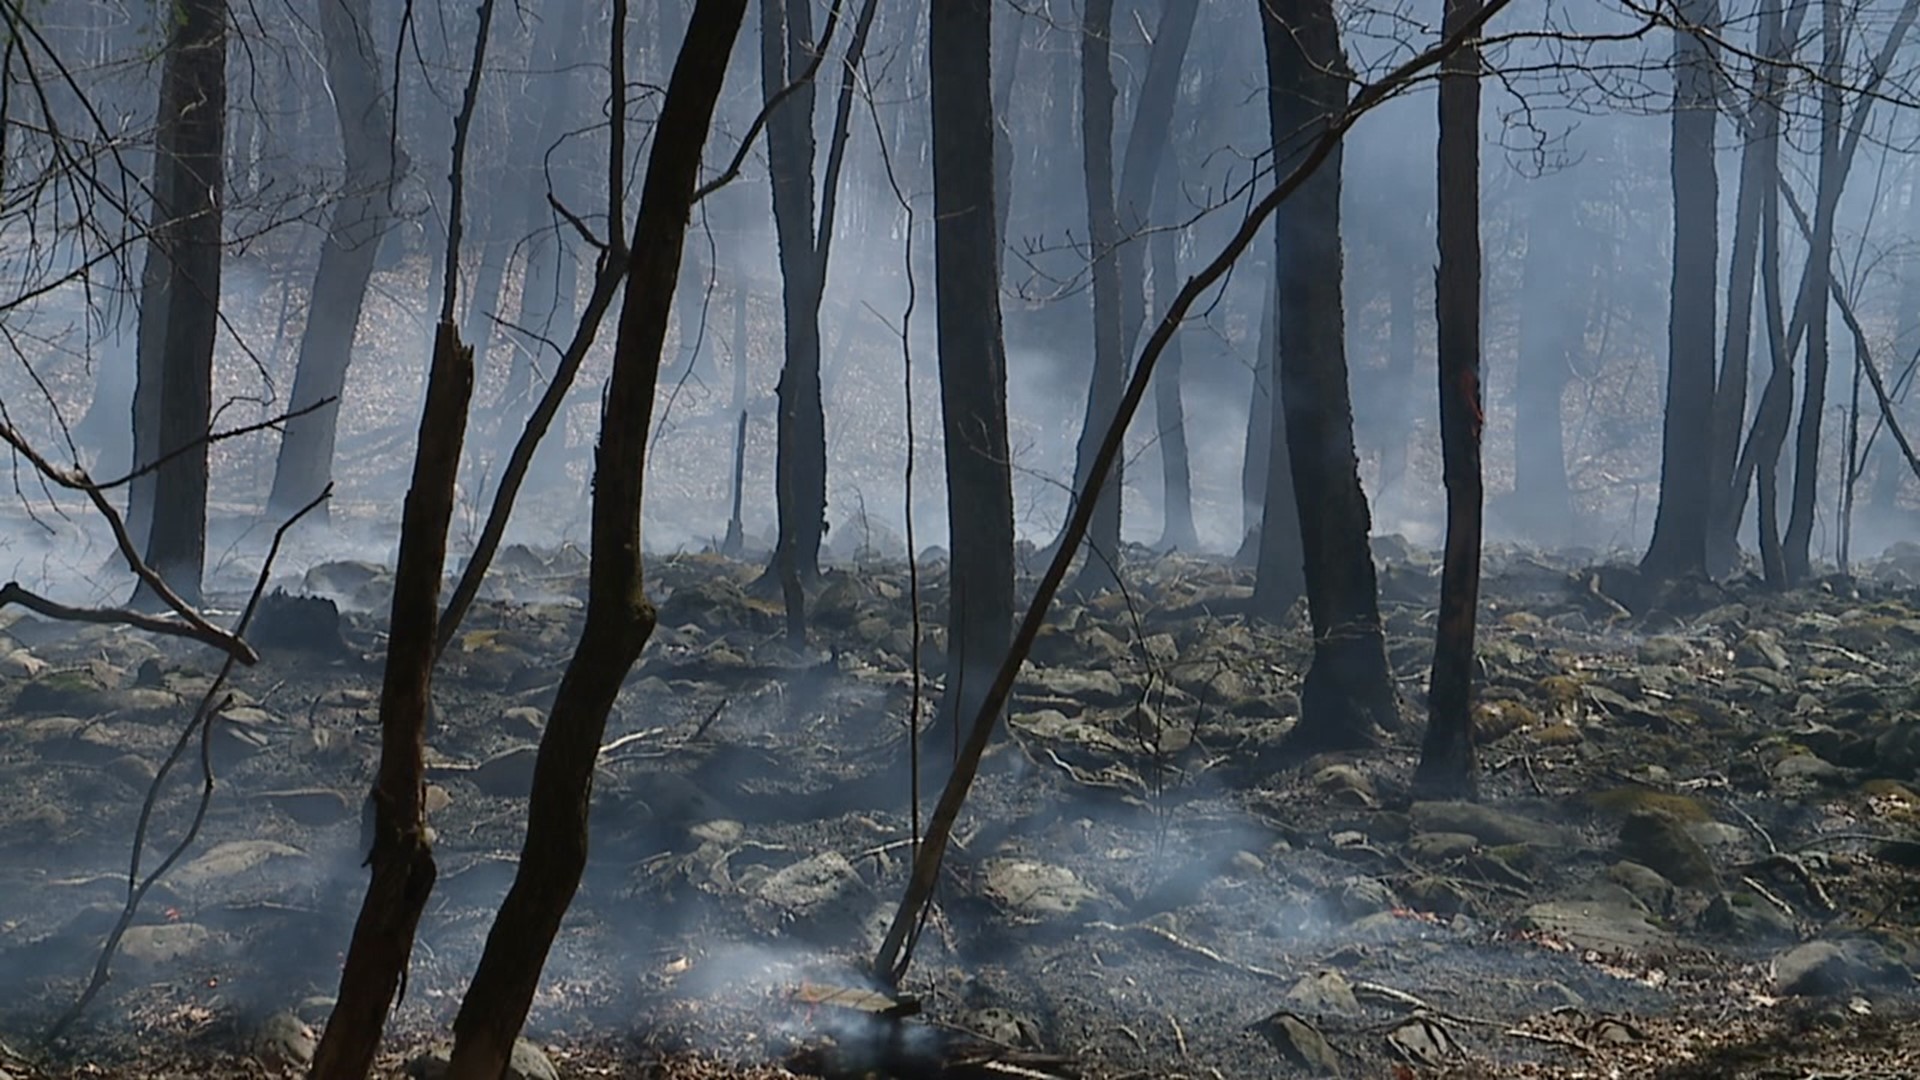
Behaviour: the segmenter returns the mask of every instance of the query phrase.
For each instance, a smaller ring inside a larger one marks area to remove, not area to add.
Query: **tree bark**
[[[1279,400],[1298,513],[1306,591],[1314,638],[1314,655],[1301,692],[1301,720],[1289,734],[1285,748],[1288,755],[1373,745],[1380,727],[1398,727],[1396,698],[1386,660],[1369,539],[1370,515],[1355,452],[1344,331],[1342,251],[1340,225],[1342,151],[1336,145],[1321,168],[1275,214],[1278,275]],[[1261,0],[1268,69],[1270,123],[1276,158],[1284,169],[1347,105],[1347,70],[1331,0]],[[1269,518],[1263,534],[1274,529],[1270,491]]]
[[[771,568],[790,593],[789,577],[808,581],[817,576],[826,502],[825,430],[821,390],[819,309],[825,270],[815,246],[813,120],[816,88],[810,80],[779,105],[766,124],[766,142],[783,285],[784,363],[776,390],[779,402],[776,477],[779,536]],[[807,71],[813,47],[811,0],[760,0],[762,96],[765,102]]]
[[[140,465],[166,457],[139,491],[149,492],[144,540],[146,563],[189,604],[199,603],[204,560],[213,361],[220,298],[226,83],[226,6],[223,0],[180,0],[163,64],[155,211],[157,225],[149,243],[146,282],[165,280],[159,297],[143,301],[139,379],[135,395],[135,446]],[[135,593],[135,606],[158,602],[143,585]],[[166,314],[157,326],[147,325],[148,303]]]
[[[1190,457],[1182,397],[1183,356],[1179,334],[1174,335],[1163,352],[1154,385],[1156,415],[1163,484],[1163,530],[1159,545],[1162,550],[1194,551],[1199,547],[1193,513]],[[1178,249],[1181,232],[1172,225],[1179,214],[1177,163],[1171,155],[1163,155],[1163,175],[1156,189],[1155,204],[1159,228],[1150,239],[1154,301],[1158,311],[1156,319],[1164,316],[1178,290]]]
[[[644,592],[640,527],[648,436],[657,384],[698,169],[732,48],[745,13],[746,0],[700,0],[692,15],[659,118],[631,247],[632,254],[596,458],[587,611],[580,639],[562,679],[536,759],[526,836],[515,880],[491,928],[476,974],[455,1021],[456,1040],[448,1075],[453,1080],[494,1080],[503,1075],[537,987],[544,964],[586,865],[592,777],[608,712],[655,625],[655,613]]]
[[[410,487],[404,501],[380,707],[381,755],[371,796],[374,837],[367,861],[372,873],[342,969],[336,1005],[316,1050],[309,1075],[315,1080],[363,1080],[371,1070],[391,1004],[404,981],[417,927],[437,876],[424,802],[426,732],[439,619],[438,599],[474,378],[472,351],[460,342],[456,324],[457,276],[444,281]],[[489,39],[494,2],[482,0],[465,92],[453,125],[446,260],[456,261],[460,248],[466,146]]]
[[[1727,573],[1738,560],[1737,519],[1730,519],[1740,438],[1745,425],[1762,199],[1778,199],[1767,156],[1774,155],[1773,167],[1777,169],[1777,106],[1773,99],[1776,66],[1764,61],[1755,65],[1755,93],[1747,111],[1751,129],[1741,159],[1729,270],[1728,307],[1720,371],[1714,397],[1709,502],[1708,571],[1717,576]],[[1756,53],[1765,56],[1770,48],[1764,21],[1756,31]]]
[[[990,67],[992,0],[941,0],[929,7],[929,61],[933,148],[936,317],[952,567],[948,619],[947,683],[939,716],[955,726],[977,714],[1010,641],[1013,615],[1013,514],[1006,402],[1006,356],[1001,332]]]
[[[1819,175],[1808,255],[1808,280],[1802,284],[1810,296],[1806,336],[1806,368],[1796,442],[1796,455],[1789,521],[1781,544],[1786,583],[1795,586],[1811,576],[1810,546],[1816,508],[1820,461],[1820,440],[1829,367],[1829,290],[1835,218],[1848,167],[1841,146],[1842,117],[1841,84],[1845,45],[1837,0],[1821,0],[1823,53],[1820,95]]]
[[[1428,724],[1414,784],[1428,793],[1471,798],[1476,788],[1472,679],[1481,551],[1482,491],[1480,442],[1484,420],[1481,397],[1479,182],[1480,59],[1478,49],[1468,45],[1443,60],[1439,92],[1438,240],[1439,266],[1436,277],[1440,424],[1447,505],[1447,525],[1435,650],[1430,676]],[[1455,34],[1478,14],[1480,0],[1445,0],[1444,32]]]
[[[1639,567],[1652,578],[1669,579],[1706,570],[1717,300],[1718,186],[1713,146],[1717,117],[1715,57],[1709,42],[1719,28],[1714,0],[1680,0],[1676,8],[1683,25],[1674,29],[1671,179],[1674,204],[1674,247],[1670,298],[1669,359],[1663,428],[1660,492],[1652,540]]]
[[[1128,361],[1124,352],[1121,272],[1117,259],[1120,236],[1115,202],[1112,147],[1115,92],[1111,72],[1111,24],[1114,0],[1086,0],[1080,33],[1083,175],[1087,203],[1093,303],[1094,361],[1085,414],[1076,451],[1075,492],[1086,490],[1088,469],[1117,407],[1125,382]],[[1085,595],[1111,589],[1118,583],[1123,469],[1118,460],[1099,497],[1087,539],[1085,559],[1070,588]]]
[[[1276,422],[1274,365],[1277,357],[1277,328],[1275,324],[1276,288],[1269,267],[1256,267],[1250,273],[1260,284],[1261,297],[1260,320],[1252,370],[1252,385],[1241,473],[1242,515],[1242,561],[1253,562],[1257,557],[1262,520],[1266,508],[1270,458]],[[1292,501],[1289,478],[1286,506],[1291,514]],[[1297,521],[1290,535],[1297,538]],[[1291,596],[1300,595],[1297,586]]]
[[[332,397],[333,403],[287,421],[267,507],[274,515],[295,511],[312,501],[331,479],[340,406],[360,314],[380,243],[390,217],[390,195],[403,166],[393,135],[392,112],[379,76],[368,0],[322,0],[319,17],[345,164],[345,190],[333,213],[313,282],[290,405],[295,412]],[[323,502],[313,514],[321,523],[327,520],[328,504]]]

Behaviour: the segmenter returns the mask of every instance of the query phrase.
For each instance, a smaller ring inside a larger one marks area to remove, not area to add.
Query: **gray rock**
[[[1710,886],[1719,880],[1713,861],[1701,843],[1673,816],[1656,811],[1638,810],[1628,816],[1619,833],[1619,850],[1626,858],[1651,868],[1677,884],[1690,887]]]
[[[1668,635],[1657,635],[1643,640],[1637,651],[1637,658],[1642,665],[1683,665],[1697,658],[1697,651],[1691,644],[1680,638]]]
[[[1787,671],[1791,666],[1791,661],[1781,644],[1778,635],[1772,631],[1761,629],[1752,631],[1745,635],[1734,648],[1734,658],[1736,663],[1744,667],[1755,668],[1770,668],[1776,671]]]
[[[299,824],[316,828],[329,826],[348,819],[354,811],[354,800],[343,792],[325,788],[296,788],[262,792],[257,796]]]
[[[1335,909],[1349,920],[1357,920],[1377,913],[1390,911],[1401,906],[1398,898],[1389,886],[1375,878],[1363,877],[1353,877],[1342,881],[1330,898]]]
[[[1304,976],[1296,982],[1286,995],[1287,1000],[1304,1010],[1318,1014],[1358,1014],[1361,1010],[1349,980],[1338,971],[1329,969]]]
[[[1910,974],[1879,945],[1865,940],[1823,941],[1806,942],[1785,952],[1774,960],[1775,985],[1783,995],[1814,996],[1844,992],[1857,987],[1889,984],[1910,979]]]
[[[1412,823],[1418,831],[1428,833],[1458,833],[1470,835],[1487,845],[1529,844],[1554,848],[1572,846],[1574,839],[1571,830],[1479,804],[1463,802],[1415,802],[1411,809]]]
[[[266,840],[238,840],[221,843],[174,871],[172,877],[173,884],[184,891],[209,888],[276,860],[304,860],[307,853],[290,845]]]
[[[1664,917],[1672,913],[1676,892],[1674,884],[1657,871],[1639,863],[1623,860],[1608,867],[1607,878],[1628,892],[1650,912]]]
[[[515,1041],[503,1080],[559,1080],[559,1073],[543,1050],[524,1037]],[[453,1051],[450,1046],[442,1046],[426,1052],[409,1061],[405,1067],[405,1074],[415,1080],[442,1080],[447,1075]]]
[[[1736,940],[1774,942],[1795,940],[1798,936],[1798,928],[1790,917],[1768,901],[1749,892],[1720,892],[1700,915],[1699,924],[1702,929]]]
[[[1342,1076],[1341,1057],[1321,1033],[1308,1022],[1289,1013],[1280,1012],[1258,1023],[1255,1027],[1266,1040],[1296,1065],[1312,1070],[1316,1076]]]
[[[317,1044],[317,1035],[310,1026],[291,1012],[281,1011],[272,1014],[263,1020],[253,1034],[252,1043],[254,1056],[270,1070],[283,1071],[303,1068],[311,1063]]]
[[[154,969],[169,967],[189,958],[208,952],[218,941],[217,935],[207,927],[190,922],[130,927],[120,941],[120,955],[133,965]]]
[[[1536,904],[1526,909],[1519,921],[1522,927],[1558,937],[1579,948],[1607,951],[1641,952],[1669,945],[1672,936],[1648,920],[1648,916],[1631,902],[1617,902],[1566,900]]]
[[[1136,695],[1128,693],[1117,678],[1109,671],[1097,670],[1085,671],[1068,668],[1031,668],[1022,674],[1024,683],[1050,696],[1069,698],[1089,705],[1109,707],[1132,703]]]
[[[1026,859],[990,859],[986,865],[985,889],[990,896],[1017,916],[1036,921],[1048,921],[1076,915],[1102,899],[1098,891],[1085,884],[1068,868]]]
[[[1415,858],[1429,862],[1444,862],[1468,856],[1480,847],[1480,841],[1474,835],[1454,832],[1419,832],[1408,840],[1409,853]]]
[[[754,891],[765,907],[755,912],[776,926],[784,925],[806,934],[836,934],[859,924],[869,908],[869,889],[846,857],[830,850],[787,866],[760,881]]]
[[[1336,800],[1350,805],[1373,806],[1376,802],[1374,786],[1364,772],[1352,765],[1343,763],[1326,766],[1314,774],[1313,783],[1316,788],[1330,795]]]
[[[537,746],[521,746],[504,751],[489,758],[471,771],[469,778],[480,791],[490,796],[508,798],[525,798],[530,791],[538,750]]]

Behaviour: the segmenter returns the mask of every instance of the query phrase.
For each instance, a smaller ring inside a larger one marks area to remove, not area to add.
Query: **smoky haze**
[[[291,531],[268,584],[335,600],[351,647],[321,662],[350,687],[297,702],[256,688],[239,709],[324,718],[271,736],[319,740],[356,793],[371,776],[383,627],[445,274],[456,275],[459,324],[478,365],[450,535],[450,573],[474,551],[515,437],[571,337],[606,238],[610,13],[580,0],[503,9],[480,88],[467,169],[466,240],[457,267],[444,267],[451,139],[475,29],[469,7],[373,0],[369,30],[407,169],[392,188],[339,402],[328,520]],[[1487,49],[1480,141],[1485,486],[1488,540],[1587,563],[1646,550],[1659,503],[1674,261],[1671,30],[1647,28],[1631,4],[1540,4]],[[34,89],[12,68],[0,189],[0,421],[51,460],[103,480],[127,474],[155,133],[161,29],[145,6],[73,0],[35,24],[71,74]],[[828,567],[889,565],[950,543],[937,316],[926,5],[881,3],[857,78],[819,319]],[[211,445],[206,545],[207,608],[231,622],[260,572],[283,514],[266,512],[308,324],[347,316],[315,305],[314,282],[333,211],[355,195],[343,163],[335,81],[311,4],[232,8],[222,259],[212,396],[215,431],[249,430]],[[738,176],[695,205],[656,394],[643,521],[648,553],[671,557],[719,550],[738,500],[745,566],[775,549],[785,281],[771,195],[758,36],[752,14],[732,58],[701,177],[713,179],[752,135]],[[1001,296],[1014,514],[1022,571],[1036,571],[1067,520],[1094,362],[1093,252],[1083,169],[1078,5],[995,3],[994,90],[1004,166]],[[1345,138],[1341,196],[1345,342],[1357,458],[1375,534],[1438,550],[1446,525],[1437,398],[1435,81],[1425,77],[1368,112]],[[1268,231],[1195,307],[1180,331],[1180,417],[1145,408],[1124,441],[1122,540],[1162,549],[1171,524],[1163,457],[1175,424],[1184,434],[1196,556],[1250,554],[1249,432],[1273,406],[1258,369],[1274,355],[1275,246]],[[1173,263],[1142,257],[1143,342],[1178,287],[1217,254],[1293,159],[1275,160],[1258,8],[1202,2],[1177,88],[1162,186],[1132,244],[1171,234]],[[1898,22],[1892,0],[1857,0],[1839,75],[1861,144],[1833,213],[1834,268],[1902,417],[1920,349],[1920,172],[1907,45],[1873,94],[1874,54]],[[1867,558],[1914,536],[1920,488],[1885,427],[1834,305],[1811,550],[1816,563]],[[554,566],[584,566],[594,449],[615,333],[603,325],[532,469],[504,538],[543,569],[481,598],[538,610],[576,632],[582,592]],[[108,524],[79,492],[43,482],[17,453],[0,509],[0,575],[63,604],[120,606],[134,588]],[[356,801],[325,823],[331,847],[284,858],[307,908],[288,917],[317,943],[285,974],[325,990],[352,917],[340,900],[362,882]],[[628,30],[627,228],[690,3],[636,4]],[[1384,74],[1436,38],[1440,5],[1336,4],[1356,85]],[[518,844],[519,817],[486,819],[456,838],[440,892],[448,910],[497,907],[513,867],[470,852]],[[1122,0],[1113,21],[1114,162],[1125,159],[1162,4]],[[644,663],[616,709],[608,739],[711,722],[710,702]],[[1797,67],[1786,77],[1780,172],[1810,213],[1821,167],[1816,78]],[[549,975],[586,981],[608,954],[656,965],[655,947],[699,918],[682,911],[564,946]],[[1746,116],[1715,127],[1718,226],[1716,343],[1725,332]],[[499,662],[485,693],[512,696],[482,759],[536,740],[557,679]],[[111,695],[206,679],[217,660],[172,642],[104,657]],[[428,920],[426,985],[453,994],[484,944],[484,922]],[[113,841],[62,846],[56,822],[33,850],[49,879],[118,874],[127,853]],[[814,196],[832,136],[849,9],[817,77]],[[697,778],[742,817],[773,816],[792,791],[734,789],[749,768],[710,764]],[[795,697],[887,715],[909,691],[794,680]],[[1183,843],[1219,856],[1255,845],[1247,832],[1193,828],[1157,852],[1144,876],[1178,875]],[[1726,78],[1749,86],[1758,9],[1733,2],[1724,16]],[[726,698],[721,732],[771,737],[790,705]],[[97,795],[130,806],[143,769],[101,751]],[[1745,390],[1751,416],[1771,371],[1762,307],[1755,304]],[[1790,308],[1811,246],[1785,211],[1779,259]],[[72,977],[75,955],[19,953],[16,983]],[[725,634],[706,627],[663,634],[647,662],[708,649]],[[517,632],[552,647],[535,629],[488,627],[455,646],[477,666]],[[648,874],[596,866],[596,900],[648,894]],[[1306,940],[1329,931],[1317,908],[1275,912],[1273,930]],[[81,925],[104,933],[120,899],[115,886],[87,899]],[[751,985],[792,958],[747,950],[731,959]],[[436,779],[466,799],[473,762],[434,762]],[[665,828],[630,840],[636,862],[686,839]],[[266,765],[237,758],[229,783],[273,789]],[[1009,802],[1038,774],[1029,760],[996,777]],[[176,793],[157,822],[176,837],[193,815]],[[259,840],[242,821],[224,820],[203,841]],[[41,133],[55,123],[89,153],[56,152]],[[879,646],[902,657],[923,642],[875,630]],[[129,831],[132,814],[114,810],[89,837]],[[1756,505],[1749,499],[1737,541],[1756,551]],[[1819,55],[1817,17],[1801,26],[1800,57]],[[624,762],[614,779],[687,769]],[[1797,456],[1785,454],[1779,484],[1789,491]],[[237,908],[231,926],[269,934]],[[481,709],[451,694],[437,709]],[[22,660],[9,681],[42,675]]]

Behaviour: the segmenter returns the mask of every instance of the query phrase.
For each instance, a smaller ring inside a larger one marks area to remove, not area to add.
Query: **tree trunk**
[[[1085,415],[1077,447],[1074,492],[1087,490],[1087,473],[1124,390],[1127,365],[1123,342],[1121,273],[1117,260],[1119,233],[1115,204],[1112,149],[1115,92],[1111,72],[1111,23],[1114,0],[1086,0],[1081,31],[1083,178],[1087,201],[1093,301],[1094,361]],[[1086,542],[1085,560],[1071,587],[1074,591],[1090,595],[1118,584],[1123,470],[1118,460],[1099,497]]]
[[[929,62],[933,149],[936,317],[952,560],[948,623],[947,681],[940,716],[956,726],[977,714],[1010,641],[1013,612],[1013,514],[1006,402],[1006,362],[1000,319],[993,154],[993,117],[990,80],[991,0],[941,0],[929,9]]]
[[[1181,383],[1184,360],[1178,333],[1169,340],[1155,375],[1155,405],[1163,483],[1163,530],[1160,549],[1193,552],[1199,547],[1193,514],[1190,457],[1186,431]],[[1150,239],[1154,304],[1162,318],[1180,288],[1178,273],[1178,249],[1181,233],[1172,226],[1179,214],[1177,162],[1169,155],[1163,157],[1163,175],[1156,190],[1155,205],[1159,228]]]
[[[368,0],[323,0],[318,16],[326,47],[328,75],[341,136],[345,166],[345,194],[334,210],[314,280],[289,407],[296,411],[330,397],[334,402],[286,422],[268,505],[269,513],[290,514],[313,500],[331,480],[340,405],[362,305],[389,217],[389,196],[403,166],[392,138],[392,115],[378,71]],[[325,522],[327,503],[313,512]]]
[[[1122,289],[1121,302],[1122,354],[1130,363],[1146,316],[1145,275],[1147,253],[1139,235],[1148,223],[1148,209],[1153,205],[1157,181],[1170,174],[1177,185],[1177,170],[1163,168],[1178,96],[1180,79],[1198,12],[1199,0],[1163,0],[1123,157],[1117,205],[1119,278]],[[1171,224],[1170,219],[1158,222],[1163,227]],[[1169,301],[1176,285],[1167,292]]]
[[[727,528],[720,550],[722,555],[739,558],[744,548],[744,530],[742,516],[745,448],[748,424],[747,399],[748,378],[747,315],[749,291],[749,280],[743,276],[735,282],[735,308],[731,343],[732,359],[732,412],[738,418],[733,458],[731,511]]]
[[[226,6],[222,0],[180,0],[163,65],[155,212],[157,226],[149,243],[146,281],[165,280],[153,313],[166,312],[158,326],[147,326],[148,300],[143,298],[140,374],[135,396],[135,443],[141,465],[165,458],[152,475],[144,541],[146,562],[188,603],[199,602],[204,561],[213,358],[220,300],[226,80]],[[155,602],[143,585],[136,593],[137,606]]]
[[[455,1022],[456,1040],[448,1075],[452,1080],[494,1080],[503,1075],[537,988],[544,963],[587,863],[591,783],[608,713],[655,625],[655,612],[644,593],[640,528],[648,433],[698,168],[746,0],[701,0],[695,9],[660,113],[631,247],[633,257],[623,302],[595,467],[588,597],[584,628],[560,684],[534,767],[527,831],[515,880],[493,924],[480,962]]]
[[[1583,330],[1573,301],[1575,283],[1584,279],[1566,255],[1565,234],[1578,200],[1551,198],[1547,187],[1555,181],[1542,176],[1527,182],[1527,248],[1521,267],[1520,352],[1515,378],[1514,472],[1514,518],[1526,535],[1543,544],[1562,544],[1574,536],[1571,495],[1566,463],[1563,411],[1564,392],[1571,375],[1571,353]]]
[[[1447,525],[1435,650],[1430,676],[1428,725],[1414,784],[1425,791],[1453,797],[1472,797],[1476,786],[1472,680],[1481,551],[1482,487],[1480,441],[1484,421],[1481,398],[1479,182],[1480,59],[1477,48],[1465,45],[1442,61],[1439,95],[1438,240],[1440,262],[1436,277],[1440,422],[1447,505]],[[1445,0],[1444,32],[1455,35],[1479,13],[1480,0]]]
[[[1256,559],[1262,520],[1265,511],[1273,437],[1276,425],[1274,403],[1275,392],[1274,367],[1277,354],[1277,328],[1275,324],[1276,289],[1272,276],[1256,266],[1250,272],[1261,285],[1261,313],[1252,372],[1252,384],[1241,476],[1243,542],[1241,561],[1250,562]],[[1291,514],[1290,480],[1285,508]],[[1294,587],[1292,596],[1298,597],[1299,587]],[[1290,535],[1297,536],[1297,521]],[[1253,553],[1246,550],[1249,544],[1253,545]]]
[[[1718,188],[1713,145],[1717,116],[1715,59],[1709,42],[1718,29],[1713,0],[1679,0],[1677,8],[1683,27],[1674,30],[1671,177],[1674,205],[1674,247],[1670,297],[1669,360],[1663,428],[1660,492],[1652,540],[1640,565],[1643,572],[1662,580],[1706,571],[1707,523],[1711,461],[1717,297]]]
[[[336,1005],[313,1058],[312,1080],[364,1080],[371,1069],[394,997],[403,986],[417,928],[437,876],[424,804],[426,731],[439,626],[438,600],[474,377],[472,351],[461,343],[456,325],[457,278],[448,278],[442,293],[410,487],[405,497],[388,632],[387,659],[380,702],[381,754],[372,793],[374,837],[367,861],[372,873],[342,969]],[[493,0],[482,0],[465,92],[452,129],[447,262],[458,259],[467,142],[495,8]]]
[[[1810,293],[1806,337],[1807,359],[1798,429],[1790,516],[1781,545],[1787,584],[1800,584],[1811,576],[1810,546],[1817,500],[1821,432],[1829,367],[1829,290],[1835,217],[1847,170],[1840,143],[1842,124],[1841,83],[1845,49],[1838,0],[1823,0],[1821,7],[1823,51],[1820,96],[1820,162],[1812,233],[1808,253],[1808,281],[1802,287]]]
[[[1380,727],[1398,727],[1395,694],[1386,660],[1369,539],[1370,516],[1355,453],[1344,331],[1342,254],[1340,220],[1342,151],[1336,146],[1323,164],[1275,213],[1278,278],[1279,396],[1299,518],[1307,597],[1314,637],[1314,655],[1301,692],[1301,717],[1285,744],[1288,755],[1372,745]],[[1346,105],[1348,73],[1331,0],[1261,0],[1268,68],[1270,125],[1277,159],[1285,168]]]
[[[1777,155],[1777,111],[1771,98],[1776,78],[1773,64],[1764,61],[1755,65],[1755,94],[1747,113],[1751,129],[1741,160],[1729,272],[1728,308],[1721,365],[1714,397],[1709,498],[1708,571],[1716,576],[1727,574],[1738,560],[1737,518],[1731,517],[1739,443],[1746,419],[1754,299],[1762,199],[1777,199],[1767,155]],[[1756,52],[1764,55],[1769,48],[1764,23],[1756,32]]]
[[[810,80],[782,102],[766,123],[766,142],[783,285],[784,363],[777,388],[779,402],[776,477],[779,538],[770,568],[793,596],[789,579],[810,580],[817,575],[826,503],[825,431],[821,391],[819,310],[824,267],[816,252],[814,228],[814,86]],[[807,71],[814,42],[810,0],[760,0],[762,95],[765,102]]]
[[[572,226],[559,222],[548,202],[548,194],[578,213],[580,186],[577,181],[577,140],[565,138],[580,99],[572,66],[580,51],[585,12],[579,0],[565,0],[545,8],[535,44],[537,63],[549,73],[545,81],[529,83],[529,91],[544,91],[546,102],[537,128],[517,129],[510,160],[526,174],[526,267],[513,324],[541,339],[517,341],[499,407],[498,441],[502,450],[509,448],[532,392],[536,356],[543,355],[551,328],[571,324],[578,303],[578,279],[571,242]],[[565,446],[562,438],[547,446],[557,450]]]
[[[1277,624],[1305,592],[1306,583],[1300,512],[1291,460],[1286,411],[1281,400],[1279,367],[1282,342],[1278,321],[1279,291],[1277,279],[1269,294],[1263,322],[1260,365],[1257,375],[1265,407],[1255,409],[1266,417],[1266,425],[1260,445],[1266,457],[1258,470],[1265,488],[1260,501],[1261,524],[1257,535],[1256,572],[1251,608],[1254,614]]]

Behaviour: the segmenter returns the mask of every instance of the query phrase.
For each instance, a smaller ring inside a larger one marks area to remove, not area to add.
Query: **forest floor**
[[[914,698],[908,573],[897,561],[832,570],[812,597],[813,651],[786,648],[777,603],[754,590],[755,566],[705,555],[658,558],[648,568],[662,623],[612,715],[596,787],[594,857],[535,1004],[519,1075],[745,1078],[799,1075],[930,1077],[1920,1077],[1920,548],[1901,545],[1873,564],[1785,596],[1742,582],[1645,590],[1627,568],[1594,569],[1512,549],[1489,553],[1481,614],[1481,802],[1417,802],[1410,794],[1438,578],[1432,559],[1388,538],[1378,542],[1390,655],[1408,720],[1379,750],[1263,767],[1293,721],[1310,643],[1301,619],[1279,628],[1244,617],[1249,572],[1220,561],[1133,552],[1126,591],[1054,611],[970,801],[900,999],[880,996],[862,975],[900,898],[910,854],[907,722]],[[215,779],[203,829],[137,908],[105,989],[58,1043],[42,1037],[77,995],[126,903],[128,857],[143,797],[219,665],[206,649],[112,627],[63,625],[0,611],[0,1078],[277,1075],[297,1067],[326,1015],[362,887],[362,793],[372,772],[388,571],[374,564],[328,563],[284,583],[339,602],[337,628],[323,606],[274,605],[256,628],[264,661],[235,673],[204,750]],[[440,872],[382,1071],[432,1076],[432,1059],[515,868],[534,744],[581,620],[584,558],[514,547],[441,666],[431,732],[431,802]],[[202,745],[194,740],[156,802],[144,874],[179,840],[202,792]],[[923,713],[940,686],[945,566],[921,569]]]

